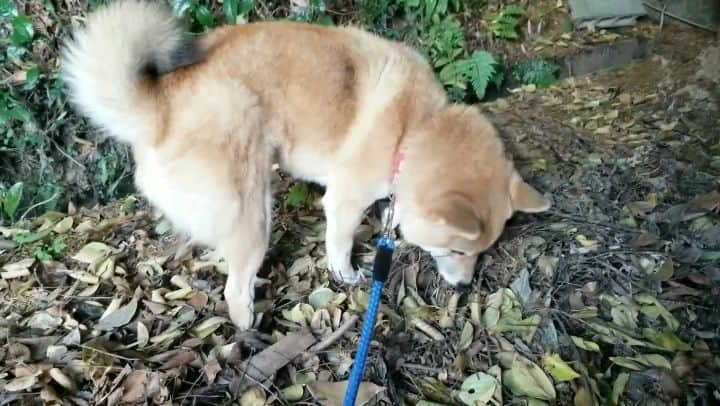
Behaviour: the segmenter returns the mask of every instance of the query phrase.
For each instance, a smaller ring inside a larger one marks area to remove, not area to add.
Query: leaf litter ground
[[[513,218],[499,242],[482,258],[473,291],[461,294],[448,287],[434,271],[430,258],[401,243],[385,293],[360,399],[395,404],[673,404],[716,404],[719,390],[720,260],[720,138],[717,127],[720,77],[717,70],[719,49],[708,39],[668,30],[654,58],[612,73],[566,81],[542,91],[527,87],[483,107],[501,127],[509,150],[522,172],[554,199],[551,213]],[[143,201],[132,198],[115,205],[48,213],[17,228],[3,228],[0,243],[2,337],[0,376],[3,403],[132,404],[235,404],[250,405],[307,403],[340,404],[369,293],[367,285],[349,288],[334,285],[328,278],[322,241],[324,226],[317,191],[310,189],[308,203],[278,206],[272,249],[258,285],[255,331],[235,334],[222,296],[224,263],[209,250],[188,247]],[[380,224],[371,215],[357,234],[357,263],[368,269]],[[278,190],[286,190],[290,181],[278,175]]]

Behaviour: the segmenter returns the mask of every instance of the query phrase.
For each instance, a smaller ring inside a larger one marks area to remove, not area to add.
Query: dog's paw
[[[248,330],[253,326],[254,316],[253,304],[242,300],[238,300],[226,299],[228,306],[228,312],[231,320],[238,330]]]
[[[350,268],[349,270],[345,269],[340,271],[331,270],[333,278],[335,279],[335,281],[341,284],[352,285],[356,285],[361,283],[365,281],[365,276],[360,272]]]

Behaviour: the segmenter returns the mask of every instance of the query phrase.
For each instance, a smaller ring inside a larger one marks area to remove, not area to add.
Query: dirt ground
[[[649,58],[619,70],[564,81],[546,90],[518,89],[509,96],[481,106],[501,128],[508,150],[523,174],[554,201],[549,214],[515,217],[498,243],[481,258],[478,277],[470,292],[457,293],[439,278],[429,257],[401,242],[386,290],[365,376],[362,399],[389,404],[465,404],[474,395],[490,404],[567,404],[707,405],[720,404],[720,128],[720,45],[712,34],[665,26]],[[130,198],[111,206],[71,209],[65,214],[49,213],[21,229],[0,228],[0,312],[2,404],[60,403],[71,404],[314,404],[324,395],[326,404],[336,404],[353,359],[369,291],[367,285],[351,288],[336,286],[328,279],[323,243],[324,218],[313,189],[314,203],[299,210],[279,205],[272,248],[258,288],[256,330],[237,335],[228,320],[223,297],[223,263],[203,248],[183,249],[164,222],[141,200]],[[357,263],[369,268],[379,224],[371,215],[357,235]],[[51,262],[35,263],[31,258],[52,248],[56,239],[67,245]],[[270,376],[259,379],[247,363]],[[284,189],[290,180],[278,177],[279,189]],[[25,241],[18,249],[10,241],[19,237]],[[287,358],[273,363],[270,353]],[[282,346],[287,335],[294,345]]]

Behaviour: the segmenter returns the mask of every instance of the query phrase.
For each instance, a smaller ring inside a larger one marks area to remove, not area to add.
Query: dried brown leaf
[[[137,311],[138,299],[134,297],[124,305],[105,313],[100,319],[95,327],[101,330],[111,330],[128,324],[132,319]]]
[[[53,368],[49,370],[49,376],[58,384],[64,388],[72,393],[72,392],[76,391],[76,385],[74,381],[67,375],[63,371],[58,368]]]
[[[322,381],[318,381],[309,385],[310,388],[315,398],[321,405],[333,406],[343,404],[343,400],[347,389],[348,381],[332,382]],[[355,405],[359,406],[366,405],[377,395],[385,391],[385,388],[370,382],[362,382],[359,387]]]
[[[39,380],[37,376],[31,376],[16,378],[5,384],[4,389],[9,392],[19,392],[31,389],[33,387],[38,384]]]
[[[145,397],[146,393],[147,371],[143,370],[136,370],[129,373],[122,382],[122,388],[123,388],[121,400],[127,403],[134,403],[139,401]]]
[[[194,351],[186,350],[182,350],[174,355],[159,367],[160,370],[166,370],[179,367],[180,366],[191,363],[197,359],[197,355]]]
[[[212,384],[215,380],[219,372],[223,370],[217,359],[207,363],[203,366],[203,370],[205,374],[208,384]]]

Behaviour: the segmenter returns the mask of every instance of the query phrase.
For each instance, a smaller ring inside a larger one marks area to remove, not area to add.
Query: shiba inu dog
[[[325,185],[326,191],[322,200],[327,221],[326,244],[329,267],[336,278],[354,284],[359,278],[350,261],[354,232],[369,205],[393,192],[397,203],[393,225],[399,227],[405,239],[431,253],[443,278],[454,286],[471,283],[477,257],[499,237],[507,220],[516,212],[541,212],[549,208],[549,201],[524,181],[506,157],[495,127],[474,107],[450,103],[431,69],[417,51],[352,27],[325,27],[289,22],[270,22],[220,28],[187,42],[178,23],[164,5],[136,0],[121,0],[92,14],[64,47],[62,64],[71,99],[78,110],[111,136],[131,146],[136,162],[136,183],[144,195],[172,221],[175,227],[203,243],[217,248],[228,264],[229,276],[224,290],[232,322],[242,330],[252,326],[255,276],[265,257],[271,228],[271,166],[277,160],[285,171],[300,179]]]

